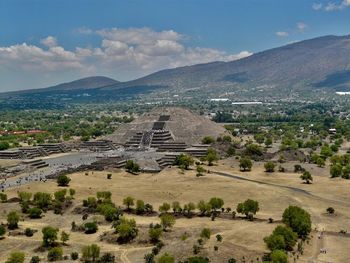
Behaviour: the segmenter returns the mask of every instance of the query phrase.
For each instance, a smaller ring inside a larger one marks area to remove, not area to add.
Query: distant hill
[[[58,91],[66,91],[81,90],[85,90],[108,86],[111,85],[121,83],[118,81],[114,80],[114,79],[102,76],[90,76],[92,77],[88,77],[69,82],[60,84],[53,86],[45,88],[39,89],[35,89],[22,91],[20,92],[26,93],[37,92]]]
[[[214,91],[223,88],[228,91],[246,90],[245,91],[258,89],[267,92],[303,91],[323,88],[327,90],[350,90],[350,36],[326,36],[290,44],[255,54],[249,57],[230,62],[218,62],[184,67],[160,71],[140,79],[118,85],[160,85],[181,91],[180,90],[198,87],[202,90]],[[112,85],[110,89],[117,88]]]
[[[17,93],[25,96],[35,93],[52,97],[56,94],[66,93],[73,100],[82,98],[81,94],[86,91],[91,95],[89,100],[96,99],[100,101],[115,99],[128,99],[137,95],[161,92],[169,95],[189,93],[193,96],[217,96],[223,94],[234,94],[235,98],[259,98],[265,96],[284,98],[292,94],[305,94],[320,90],[333,92],[337,91],[350,91],[350,36],[325,36],[290,44],[258,53],[249,57],[230,62],[215,62],[164,70],[149,75],[129,82],[118,82],[112,79],[104,77],[91,77],[39,90],[24,91]]]
[[[81,79],[66,83],[61,84],[47,88],[47,89],[54,90],[65,90],[84,89],[98,88],[100,87],[107,86],[119,83],[121,82],[114,80],[114,79],[102,76],[91,76],[93,77],[89,77]]]

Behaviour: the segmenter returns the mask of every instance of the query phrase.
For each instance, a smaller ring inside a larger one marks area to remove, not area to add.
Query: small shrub
[[[85,234],[92,234],[97,232],[98,228],[97,223],[95,222],[88,222],[84,224]]]
[[[28,237],[32,237],[34,233],[34,230],[30,228],[26,228],[24,233],[26,233],[24,234]]]
[[[328,207],[326,210],[328,214],[334,214],[335,213],[335,209],[332,207]]]
[[[60,247],[53,247],[55,248],[51,248],[48,253],[47,257],[48,261],[55,261],[62,260],[63,258],[63,249]]]
[[[77,260],[79,257],[79,253],[77,252],[72,252],[70,256],[71,256],[71,260]]]
[[[69,183],[71,180],[68,176],[64,175],[60,175],[59,177],[58,175],[57,182],[58,186],[62,186],[64,187],[69,185]]]
[[[12,252],[6,261],[6,263],[23,263],[25,258],[25,254],[24,253],[19,251],[14,251],[16,252]]]
[[[35,207],[31,208],[28,211],[29,217],[32,219],[37,219],[41,218],[42,212],[43,211],[39,208]]]
[[[39,257],[40,256],[32,256],[31,261],[30,259],[30,263],[39,263],[41,261]]]

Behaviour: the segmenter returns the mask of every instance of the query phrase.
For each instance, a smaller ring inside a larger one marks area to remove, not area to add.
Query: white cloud
[[[82,28],[79,33],[86,34],[95,34],[101,38],[100,46],[94,47],[77,47],[72,50],[68,50],[58,44],[56,37],[50,36],[41,40],[44,47],[37,46],[25,43],[8,46],[0,47],[0,68],[12,71],[16,71],[20,70],[26,73],[31,73],[33,77],[38,78],[43,75],[48,76],[53,76],[61,73],[66,75],[79,77],[94,74],[105,74],[116,78],[122,80],[139,77],[155,71],[163,69],[209,62],[216,61],[229,61],[243,58],[253,54],[248,51],[242,51],[237,54],[231,54],[221,50],[211,48],[195,47],[190,47],[186,46],[186,36],[172,30],[159,31],[155,31],[149,28],[137,28],[123,29],[115,28],[93,31],[87,28]]]
[[[297,29],[301,32],[302,32],[308,27],[305,23],[301,22],[298,22],[297,25]]]
[[[327,4],[315,3],[312,6],[313,9],[316,10],[320,10],[322,9],[326,11],[339,11],[344,9],[350,6],[350,0],[340,0],[342,1],[332,2],[328,2]]]
[[[280,37],[288,37],[289,35],[289,33],[284,31],[280,31],[276,32],[276,35]]]
[[[118,28],[104,29],[96,31],[97,34],[105,38],[112,40],[116,40],[130,44],[137,44],[135,45],[145,44],[143,45],[154,44],[157,40],[161,40],[180,41],[183,36],[175,31],[171,30],[162,31],[158,32],[146,27],[144,28],[136,28],[122,29]]]
[[[37,73],[43,72],[60,70],[78,69],[82,69],[83,65],[79,59],[74,52],[66,51],[63,47],[55,46],[51,47],[46,50],[36,46],[24,43],[5,47],[0,47],[0,66],[10,69],[21,69],[27,71],[40,71]]]
[[[323,6],[323,4],[321,3],[313,3],[312,8],[317,11],[317,10],[321,10]]]
[[[43,39],[41,39],[40,43],[48,47],[52,47],[57,46],[57,40],[56,38],[52,36],[49,36]]]

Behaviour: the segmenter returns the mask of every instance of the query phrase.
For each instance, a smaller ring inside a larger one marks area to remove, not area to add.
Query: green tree
[[[170,210],[171,206],[169,203],[165,202],[160,206],[159,207],[159,211],[162,213],[166,213]]]
[[[61,175],[57,177],[57,182],[58,186],[60,186],[65,187],[69,185],[69,183],[71,180],[68,176],[64,175]]]
[[[201,165],[197,165],[196,168],[198,178],[199,176],[203,176],[204,172],[205,174],[205,170]]]
[[[115,229],[119,236],[119,241],[124,242],[122,243],[127,242],[133,239],[137,236],[138,232],[138,230],[136,226],[136,221],[133,219],[127,219],[123,217],[122,217],[117,224]]]
[[[220,209],[224,206],[224,202],[223,199],[216,197],[212,197],[209,202],[210,205],[213,211],[219,210]]]
[[[64,231],[63,232],[62,230],[60,239],[63,244],[67,244],[66,243],[69,239],[70,235]]]
[[[65,198],[67,191],[68,190],[64,189],[62,190],[61,190],[54,192],[54,196],[56,201],[60,202],[64,202],[66,198]]]
[[[264,143],[266,147],[270,147],[272,144],[273,143],[272,138],[268,137],[266,138]]]
[[[73,199],[76,192],[76,190],[71,188],[69,190],[70,197]]]
[[[212,148],[209,148],[207,151],[207,153],[205,157],[205,159],[208,163],[209,166],[212,166],[215,161],[219,160],[219,158],[216,150]]]
[[[279,235],[283,236],[285,243],[285,249],[291,251],[295,245],[297,240],[297,234],[293,232],[293,230],[289,227],[281,225],[280,225],[276,227],[273,232],[274,235]]]
[[[5,226],[0,224],[0,241],[2,239],[6,232],[6,230]]]
[[[182,210],[180,203],[178,201],[174,201],[172,204],[172,208],[174,213],[180,213]]]
[[[298,234],[298,236],[302,238],[306,238],[307,236],[311,231],[311,219],[310,214],[303,209],[297,206],[288,206],[290,207],[286,208],[283,214],[282,219],[283,223],[284,223],[291,228],[294,232]]]
[[[230,156],[234,156],[236,152],[236,151],[235,147],[231,145],[228,149],[226,153],[228,157],[229,156],[230,158]]]
[[[191,257],[189,258],[184,262],[189,263],[209,263],[209,260],[207,258],[199,257]]]
[[[264,241],[269,249],[272,251],[277,249],[282,250],[284,250],[286,246],[285,241],[283,236],[279,235],[272,234],[269,236],[264,238]]]
[[[50,204],[52,199],[50,193],[38,192],[34,194],[33,200],[36,206],[42,209],[47,209]]]
[[[320,158],[317,158],[316,163],[319,167],[324,167],[325,165],[325,161],[322,157],[318,157]]]
[[[85,245],[82,249],[82,260],[86,262],[97,262],[98,259],[100,255],[100,248],[98,245],[94,244],[86,246]]]
[[[310,172],[309,171],[305,171],[300,177],[303,181],[305,181],[306,184],[310,184],[311,181],[313,181],[313,178]]]
[[[320,151],[321,156],[324,156],[325,158],[329,157],[333,155],[333,151],[332,150],[328,145],[325,145],[321,147],[321,153]]]
[[[206,202],[203,200],[202,200],[198,202],[197,207],[201,214],[203,216],[210,213],[210,212],[212,208],[211,204],[207,202]]]
[[[132,198],[134,197],[128,196],[127,197],[123,199],[123,203],[126,207],[127,205],[127,210],[131,211],[129,210],[131,210],[131,206],[134,206],[134,200],[136,199]]]
[[[259,211],[259,205],[258,201],[252,200],[253,199],[248,199],[242,203],[239,203],[236,210],[237,210],[238,213],[245,214],[247,218],[251,218],[252,219],[255,214]]]
[[[272,263],[288,263],[288,257],[286,253],[282,250],[275,250],[273,251],[272,252],[270,256],[271,260]]]
[[[160,216],[161,221],[161,225],[162,225],[164,231],[168,230],[167,229],[172,227],[175,223],[175,218],[174,216],[170,214],[165,213]]]
[[[330,173],[332,178],[336,177],[340,177],[342,174],[342,169],[343,169],[341,165],[342,164],[337,164],[339,163],[332,165],[330,168]]]
[[[7,195],[4,193],[0,193],[0,201],[3,203],[7,202]]]
[[[252,162],[250,158],[248,157],[242,157],[239,162],[239,166],[241,170],[246,171],[250,171],[252,167]]]
[[[328,207],[326,210],[328,214],[334,214],[335,213],[335,209],[332,207]]]
[[[18,192],[18,196],[20,200],[20,202],[29,202],[32,196],[32,193],[26,192]]]
[[[163,231],[161,227],[158,225],[157,225],[153,227],[150,227],[149,231],[149,235],[151,242],[155,243],[158,242],[161,236]]]
[[[263,153],[262,149],[259,145],[251,143],[244,146],[246,147],[245,151],[245,155],[250,156],[261,156]]]
[[[62,260],[63,258],[63,249],[60,247],[53,247],[55,248],[51,248],[48,252],[48,253],[47,257],[48,261],[55,261]]]
[[[16,211],[12,211],[10,212],[9,212],[7,216],[8,228],[10,229],[14,229],[18,228],[19,216]]]
[[[43,211],[39,208],[35,207],[31,208],[28,211],[29,217],[32,219],[37,219],[41,218],[42,212]]]
[[[344,165],[342,172],[342,177],[346,179],[350,179],[350,166],[349,164],[345,166]]]
[[[293,232],[291,228],[284,226],[277,226],[273,232],[270,236],[264,238],[264,240],[268,248],[272,251],[277,249],[280,250],[293,250],[294,245],[296,244],[297,238],[297,234]]]
[[[25,258],[25,254],[23,252],[17,251],[15,251],[11,253],[7,259],[5,263],[24,263]]]
[[[132,160],[127,160],[126,163],[125,168],[128,172],[137,173],[140,171],[140,167],[137,163]]]
[[[187,203],[189,204],[185,204],[183,210],[189,217],[192,216],[192,210],[193,212],[196,208],[196,205],[192,202]]]
[[[88,222],[84,224],[84,229],[86,234],[92,234],[97,232],[98,228],[98,226],[96,222]]]
[[[38,263],[42,260],[38,257],[40,256],[32,256],[31,261],[30,259],[30,263]]]
[[[145,211],[145,204],[143,200],[137,200],[136,203],[136,213],[139,214],[143,214]]]
[[[175,261],[174,257],[166,253],[164,254],[159,258],[157,262],[160,263],[175,263]]]
[[[112,193],[109,191],[100,191],[96,193],[97,198],[99,202],[108,203],[112,202],[111,201],[111,199]]]
[[[265,135],[263,134],[255,134],[254,137],[255,141],[260,144],[262,144],[263,143],[265,139]]]
[[[210,239],[211,233],[210,229],[208,228],[203,228],[201,232],[200,237],[203,239]]]
[[[180,167],[182,169],[188,170],[191,165],[193,165],[194,161],[192,157],[186,154],[181,154],[177,156],[174,162],[174,165],[176,165]]]
[[[97,210],[105,217],[105,220],[110,222],[114,220],[118,217],[119,211],[113,204],[108,203],[104,203],[100,205],[99,205]]]
[[[265,171],[270,173],[274,172],[275,167],[275,163],[270,161],[266,162],[264,165]]]
[[[43,246],[47,247],[52,246],[57,239],[57,235],[59,231],[59,229],[58,228],[54,228],[50,226],[47,226],[42,229],[43,239]]]
[[[215,142],[215,139],[211,136],[205,136],[202,140],[202,144],[211,144]]]

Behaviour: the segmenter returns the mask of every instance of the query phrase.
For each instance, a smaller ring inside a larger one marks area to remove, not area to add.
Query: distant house
[[[336,134],[336,129],[334,128],[330,128],[329,131],[330,134]]]

